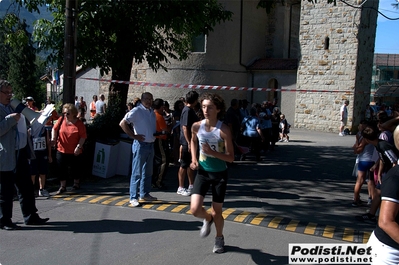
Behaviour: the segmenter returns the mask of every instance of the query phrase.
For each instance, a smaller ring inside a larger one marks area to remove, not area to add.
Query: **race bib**
[[[45,150],[46,148],[46,138],[44,137],[36,137],[38,138],[33,138],[33,147],[34,151],[36,151]]]
[[[200,141],[201,148],[202,150],[202,144],[203,144],[207,142],[211,148],[213,150],[217,152],[221,152],[221,150],[219,150],[219,144],[217,139],[206,139],[206,141]],[[201,154],[202,154],[209,157],[214,157],[210,155],[208,155],[206,154],[202,152],[202,151],[201,149]]]

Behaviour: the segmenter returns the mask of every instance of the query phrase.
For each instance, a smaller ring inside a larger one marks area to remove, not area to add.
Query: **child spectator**
[[[39,190],[38,195],[44,197],[48,197],[50,196],[48,192],[45,188],[46,176],[48,172],[49,163],[52,163],[52,158],[50,140],[50,136],[51,126],[40,127],[42,128],[31,128],[31,136],[35,155],[35,159],[30,160],[31,176],[33,184],[35,184],[36,176],[39,175]]]
[[[280,122],[279,127],[280,129],[279,134],[280,132],[280,138],[279,142],[289,142],[289,138],[288,134],[290,131],[290,125],[287,121],[284,114],[281,114],[280,117]]]

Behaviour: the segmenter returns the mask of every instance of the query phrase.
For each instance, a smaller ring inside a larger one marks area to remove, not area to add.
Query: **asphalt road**
[[[357,222],[354,216],[364,213],[368,207],[353,208],[351,204],[355,179],[351,175],[355,157],[350,149],[354,142],[354,136],[340,137],[336,134],[312,132],[292,129],[290,143],[280,143],[274,152],[266,153],[261,163],[256,164],[250,161],[234,164],[229,171],[230,178],[224,207],[226,254],[212,254],[214,229],[208,238],[203,239],[198,236],[202,222],[188,213],[189,198],[177,195],[177,167],[170,167],[166,178],[167,190],[153,190],[152,195],[158,197],[158,201],[135,209],[128,205],[129,176],[117,176],[106,179],[88,177],[77,194],[70,192],[61,196],[53,196],[49,199],[37,198],[37,206],[41,216],[50,218],[48,225],[38,227],[21,225],[23,229],[16,231],[0,231],[0,265],[15,264],[288,264],[288,243],[332,243],[365,242],[375,225]],[[22,225],[22,218],[18,203],[14,202],[14,221]],[[365,186],[361,192],[362,199],[368,199]],[[208,195],[205,205],[209,208],[210,200]]]

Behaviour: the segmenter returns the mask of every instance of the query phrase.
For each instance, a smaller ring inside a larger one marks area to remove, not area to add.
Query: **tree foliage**
[[[0,20],[0,78],[9,80],[13,87],[14,97],[20,100],[27,96],[32,96],[37,99],[36,103],[40,104],[46,97],[45,84],[42,84],[39,78],[45,72],[44,62],[37,58],[31,34],[27,30],[28,26],[25,21],[20,21],[17,15],[13,13],[10,13]],[[11,27],[8,25],[14,25]]]
[[[78,64],[94,67],[99,67],[105,72],[118,67],[128,62],[131,66],[133,59],[137,62],[147,61],[153,70],[165,69],[169,58],[185,60],[191,49],[191,38],[196,35],[209,33],[217,23],[230,19],[232,13],[227,11],[215,0],[191,1],[184,0],[126,1],[110,1],[106,0],[92,1],[80,0],[79,4],[78,17],[78,33],[77,60]],[[39,11],[38,4],[48,4],[54,16],[54,21],[39,20],[35,27],[35,37],[41,49],[53,49],[54,51],[49,59],[61,63],[63,60],[65,11],[65,1],[37,0],[16,0],[31,11]]]
[[[4,18],[0,20],[0,79],[6,79],[8,78],[9,60],[9,54],[11,50],[10,46],[5,42],[6,38],[6,33],[4,23]]]
[[[77,64],[92,67],[99,67],[102,73],[106,73],[112,69],[112,79],[119,80],[129,80],[133,61],[139,63],[146,61],[154,71],[161,69],[167,70],[166,66],[170,59],[185,60],[190,53],[193,37],[202,34],[208,34],[216,24],[230,19],[232,13],[224,9],[222,5],[216,0],[155,0],[151,1],[125,0],[112,1],[108,0],[79,0],[78,8]],[[29,10],[39,12],[39,5],[47,5],[52,12],[54,17],[52,21],[40,20],[35,24],[34,35],[40,49],[52,50],[47,59],[52,62],[57,62],[60,69],[62,66],[64,51],[65,1],[59,0],[14,0]],[[122,104],[126,104],[128,84],[110,84],[110,90],[120,93]]]

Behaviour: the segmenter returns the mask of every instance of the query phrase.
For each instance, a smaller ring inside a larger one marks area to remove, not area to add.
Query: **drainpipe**
[[[245,0],[241,0],[240,7],[240,26],[239,47],[239,64],[245,68],[246,70],[247,66],[242,63],[242,52],[243,32],[243,1]]]
[[[291,4],[290,6],[289,25],[289,30],[288,34],[289,32],[288,47],[288,58],[291,58],[291,35],[292,25],[291,27],[292,21],[292,7],[295,5],[300,4],[300,2],[296,2],[298,3]]]
[[[241,0],[240,5],[240,25],[239,44],[239,64],[247,70],[247,66],[242,63],[242,58],[243,34],[243,12],[244,0]],[[251,85],[253,88],[253,84],[254,76],[252,72],[251,71]],[[253,99],[253,93],[254,93],[251,89],[251,103]]]

